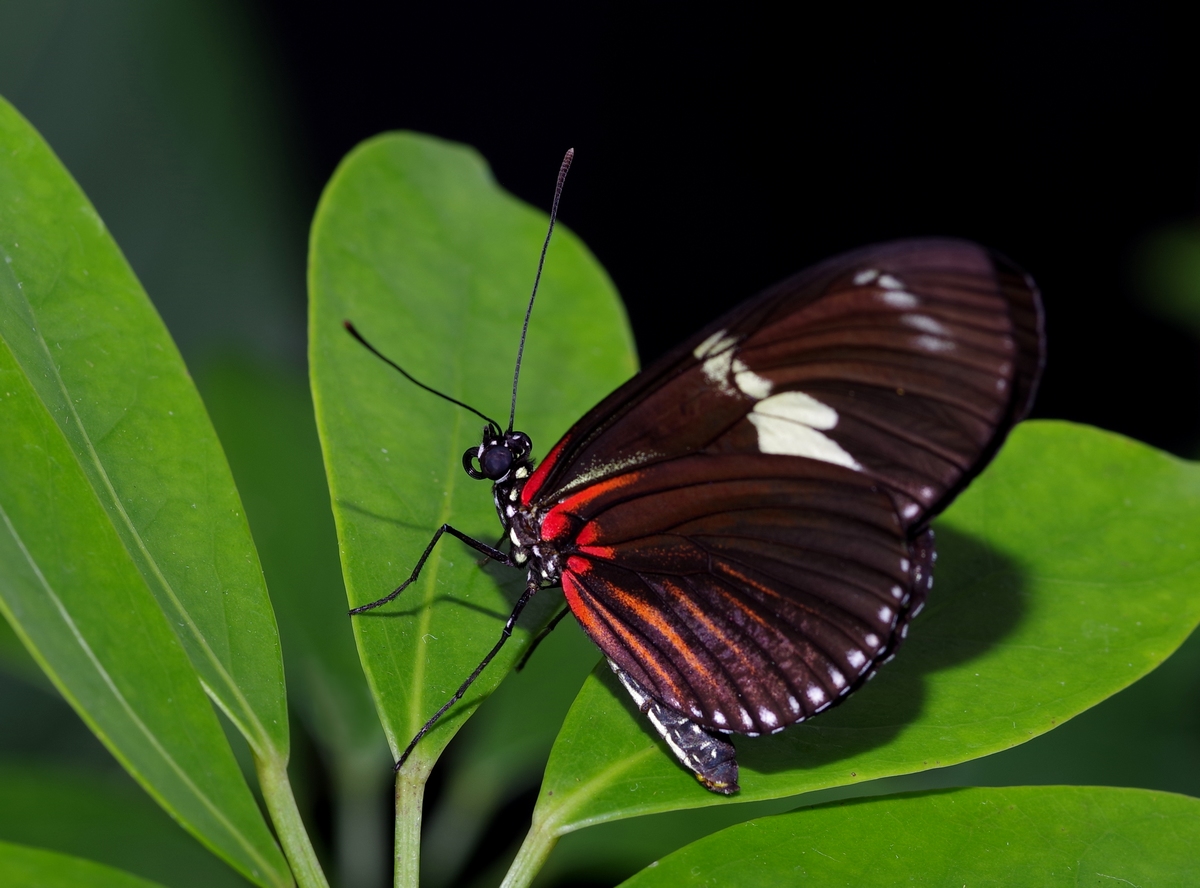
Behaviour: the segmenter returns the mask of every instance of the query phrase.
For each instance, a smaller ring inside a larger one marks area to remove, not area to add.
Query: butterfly
[[[506,429],[468,405],[442,395],[487,420],[481,441],[463,454],[463,467],[472,478],[490,480],[508,551],[483,543],[446,524],[436,532],[409,579],[386,597],[350,611],[357,614],[392,600],[413,581],[441,536],[448,532],[493,560],[526,571],[527,583],[496,645],[402,753],[397,770],[431,726],[457,701],[504,644],[528,600],[547,587],[561,587],[566,605],[670,751],[707,789],[724,795],[738,791],[738,765],[730,736],[776,733],[839,704],[894,656],[931,589],[936,552],[930,523],[985,466],[1032,404],[1045,358],[1044,323],[1039,293],[1031,278],[997,253],[962,239],[910,239],[864,247],[822,262],[736,307],[622,385],[578,421],[538,464],[528,435],[514,429],[515,403]],[[570,159],[570,151],[560,171],[543,261]],[[349,332],[413,382],[439,395],[378,352],[347,322]]]

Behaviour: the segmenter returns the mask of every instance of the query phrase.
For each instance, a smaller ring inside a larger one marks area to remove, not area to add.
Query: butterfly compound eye
[[[505,475],[509,470],[513,462],[513,455],[506,446],[499,445],[485,449],[480,461],[482,471],[485,476],[493,480],[497,480]]]

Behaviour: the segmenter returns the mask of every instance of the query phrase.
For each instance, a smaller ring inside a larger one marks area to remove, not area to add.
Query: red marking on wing
[[[606,631],[593,611],[588,608],[581,598],[580,591],[576,578],[569,569],[562,572],[561,583],[565,598],[572,612],[586,632],[593,638],[601,637]],[[582,562],[585,566],[587,562]]]
[[[612,491],[634,484],[637,479],[637,473],[627,473],[593,484],[568,497],[548,511],[540,526],[542,538],[550,542],[562,544],[579,521],[571,520],[596,499]],[[586,525],[576,541],[585,546],[591,540],[582,538],[588,531]]]
[[[584,555],[607,560],[613,560],[616,556],[615,549],[611,547],[589,546],[578,546],[577,550]]]
[[[522,489],[521,496],[521,503],[527,507],[533,502],[545,481],[552,471],[563,452],[571,436],[568,432],[550,451],[537,467]]]
[[[566,512],[555,510],[551,510],[542,521],[540,529],[542,538],[550,542],[558,542],[568,537],[571,531],[571,520]]]

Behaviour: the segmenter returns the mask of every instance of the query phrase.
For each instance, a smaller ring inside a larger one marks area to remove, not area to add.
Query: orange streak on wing
[[[693,673],[711,682],[712,678],[710,670],[695,654],[691,648],[656,608],[629,595],[618,589],[614,596],[625,606],[636,613],[642,620],[654,627],[682,656]]]
[[[749,658],[737,641],[731,638],[725,630],[712,620],[696,602],[690,599],[684,594],[679,594],[678,599],[681,605],[686,608],[691,616],[699,622],[731,652],[736,656],[742,666],[750,672],[753,668]]]
[[[562,586],[569,606],[584,628],[596,640],[615,631],[642,667],[658,676],[661,685],[668,686],[676,699],[681,700],[688,696],[669,673],[660,666],[657,654],[641,642],[617,617],[606,611],[609,618],[607,624],[598,616],[598,610],[583,601],[577,581],[570,568],[562,573]]]

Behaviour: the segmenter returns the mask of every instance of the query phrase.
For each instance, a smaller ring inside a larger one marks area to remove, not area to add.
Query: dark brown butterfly
[[[1031,405],[1045,355],[1040,297],[1031,279],[1002,257],[971,242],[924,238],[875,245],[838,256],[785,281],[733,310],[617,389],[573,426],[535,470],[529,437],[489,420],[481,443],[463,455],[470,476],[489,479],[510,550],[504,553],[446,525],[436,533],[409,580],[385,598],[352,612],[388,602],[413,581],[442,532],[450,533],[503,564],[527,570],[528,582],[496,647],[404,751],[398,769],[423,734],[461,695],[504,643],[524,605],[539,589],[561,585],[570,610],[676,757],[708,790],[728,794],[738,790],[735,750],[723,735],[775,733],[840,703],[895,653],[931,587],[935,550],[930,521],[981,471]]]

